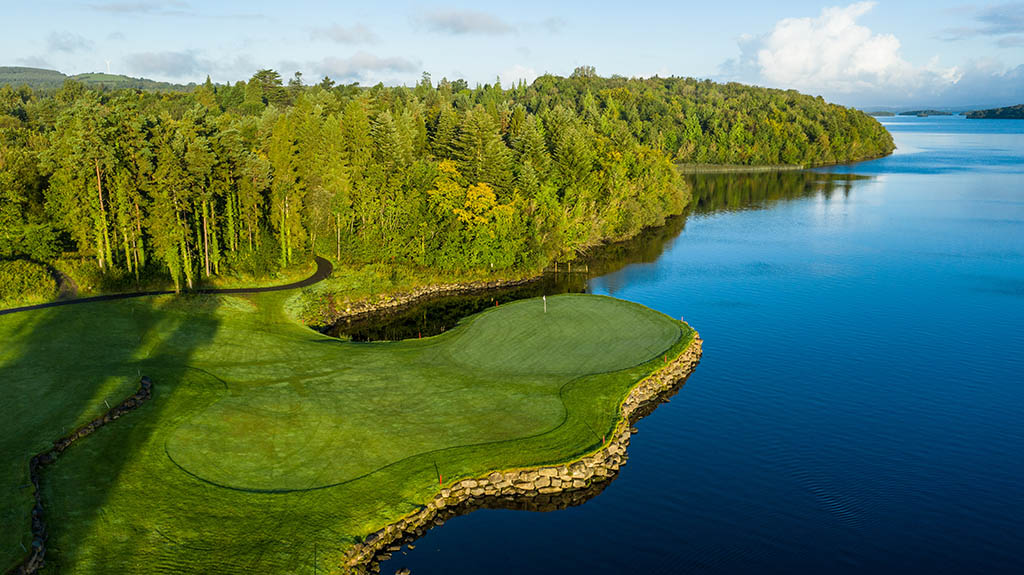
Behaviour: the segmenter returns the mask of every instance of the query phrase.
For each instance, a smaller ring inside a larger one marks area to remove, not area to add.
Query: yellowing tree
[[[493,217],[493,212],[497,204],[496,194],[491,186],[486,183],[477,183],[469,187],[465,194],[465,200],[462,208],[455,208],[454,212],[462,222],[470,226],[479,225],[485,226],[491,222]]]

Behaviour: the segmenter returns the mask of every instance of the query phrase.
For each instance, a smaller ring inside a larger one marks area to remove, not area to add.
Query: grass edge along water
[[[434,346],[470,329],[474,319],[447,334],[415,343],[347,344],[326,338],[265,308],[279,307],[282,297],[272,294],[242,297],[203,296],[184,300],[165,298],[74,306],[35,313],[64,326],[63,334],[37,350],[24,349],[2,359],[15,376],[31,380],[34,373],[20,355],[42,352],[66,338],[78,339],[101,319],[108,329],[105,337],[92,338],[99,347],[117,346],[118,340],[137,338],[141,344],[132,358],[111,357],[123,365],[109,365],[101,354],[75,373],[78,377],[103,379],[103,373],[123,371],[126,363],[150,373],[157,384],[156,401],[70,450],[52,470],[43,492],[56,516],[74,518],[52,526],[54,560],[61,569],[72,572],[86,571],[111,561],[125,571],[140,571],[146,566],[170,560],[182,568],[230,569],[240,567],[236,560],[254,560],[245,550],[253,551],[268,571],[296,569],[308,562],[291,547],[319,536],[326,525],[349,534],[335,538],[334,554],[328,545],[321,546],[321,557],[338,554],[349,543],[400,516],[434,494],[438,484],[433,459],[417,454],[368,475],[369,483],[384,478],[381,492],[362,484],[295,494],[295,505],[286,505],[282,494],[210,492],[214,487],[176,473],[164,454],[167,426],[181,426],[181,409],[218,400],[226,385],[238,387],[239,378],[293,371],[310,359],[302,378],[280,384],[289,389],[326,377],[327,370],[313,369],[331,348],[362,349]],[[569,457],[564,441],[545,442],[560,434],[562,440],[574,438],[564,425],[521,442],[516,438],[502,447],[443,446],[445,478],[454,479],[501,467],[538,465]],[[586,375],[558,392],[571,405],[596,405],[597,427],[612,428],[622,398],[645,374],[658,368],[668,349],[644,355],[646,362],[610,373]],[[673,326],[675,345],[680,344],[683,324],[639,305],[599,296],[556,296],[548,301],[609,302]],[[267,520],[267,512],[278,519],[279,534],[264,533],[278,543],[236,543]],[[247,351],[266,337],[270,340],[259,366],[250,366]],[[479,317],[512,313],[517,305],[540,304],[527,300],[494,308]],[[345,517],[326,516],[311,526],[308,516],[321,508],[333,509]],[[137,509],[160,507],[160,501],[177,503],[155,513],[138,514]],[[570,442],[577,456],[595,441],[578,441]],[[246,390],[234,388],[231,393],[274,388],[262,381]],[[219,529],[232,514],[226,507],[239,510],[223,534]],[[295,343],[310,352],[294,358]],[[212,548],[224,547],[226,554],[195,551]],[[564,378],[566,373],[548,373],[541,379]],[[417,480],[421,467],[428,468],[423,481]],[[275,370],[273,348],[282,364]],[[59,435],[37,438],[37,444]],[[412,491],[405,480],[414,476]],[[178,499],[179,488],[189,493]],[[26,507],[19,520],[28,519]]]

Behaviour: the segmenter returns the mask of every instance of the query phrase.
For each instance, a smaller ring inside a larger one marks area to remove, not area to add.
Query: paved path
[[[188,293],[211,294],[250,294],[289,290],[305,287],[315,284],[327,278],[333,270],[332,263],[318,255],[315,259],[318,268],[311,277],[288,284],[276,286],[247,288],[205,289],[196,290]],[[113,294],[73,299],[55,301],[46,303],[0,310],[0,316],[20,312],[67,305],[124,299],[149,296],[174,294],[174,291],[149,291]]]

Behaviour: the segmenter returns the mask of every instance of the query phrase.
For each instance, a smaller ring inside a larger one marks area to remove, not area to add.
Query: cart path
[[[202,289],[182,293],[209,294],[250,294],[290,290],[306,287],[317,283],[327,278],[333,272],[333,265],[326,259],[316,256],[317,269],[310,277],[296,282],[277,286],[244,288]],[[105,301],[151,296],[176,294],[176,292],[169,290],[163,291],[148,291],[112,294],[81,298],[60,300],[39,304],[12,308],[0,310],[0,316],[20,312],[67,305]]]

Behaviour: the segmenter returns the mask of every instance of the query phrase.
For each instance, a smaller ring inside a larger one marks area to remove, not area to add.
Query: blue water
[[[406,565],[415,573],[642,573],[834,572],[1024,573],[1024,121],[897,118],[885,121],[900,148],[892,157],[826,171],[866,175],[827,193],[812,191],[794,199],[750,201],[746,205],[690,215],[684,228],[654,263],[636,264],[590,281],[590,290],[639,302],[690,322],[705,339],[704,360],[679,395],[638,424],[626,468],[602,494],[582,506],[550,513],[485,510],[451,520],[381,566],[386,574]]]

